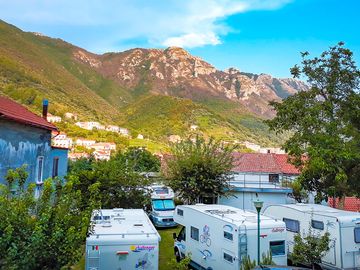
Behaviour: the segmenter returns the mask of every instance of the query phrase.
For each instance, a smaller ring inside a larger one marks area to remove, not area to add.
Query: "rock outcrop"
[[[195,100],[203,99],[213,97],[228,99],[238,102],[246,106],[248,110],[264,117],[271,117],[275,114],[268,105],[269,101],[275,100],[278,101],[299,91],[307,90],[307,86],[304,82],[297,80],[288,78],[284,79],[278,79],[266,74],[254,74],[242,72],[234,68],[230,68],[224,71],[218,70],[210,64],[198,57],[193,56],[183,49],[178,47],[170,47],[166,49],[144,49],[138,48],[119,53],[108,53],[101,55],[92,54],[80,49],[73,52],[73,57],[99,71],[102,75],[115,81],[122,86],[130,89],[134,89],[141,84],[146,84],[153,93],[189,98]]]

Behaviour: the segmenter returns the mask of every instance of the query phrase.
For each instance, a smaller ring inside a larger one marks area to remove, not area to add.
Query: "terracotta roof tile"
[[[30,111],[25,107],[19,104],[14,101],[4,97],[0,96],[0,117],[15,121],[21,123],[37,127],[44,129],[57,131],[58,129],[52,124],[46,121],[46,120]]]
[[[254,153],[239,153],[237,152],[233,154],[234,156],[234,166],[233,171],[238,172],[266,173],[272,173],[295,174],[300,174],[299,170],[293,165],[287,162],[288,156],[287,154],[276,154]]]
[[[359,212],[360,210],[360,199],[355,197],[345,197],[345,199],[343,203],[343,206],[339,205],[342,204],[337,197],[335,200],[335,202],[333,198],[329,198],[328,205],[335,208],[340,208],[344,210],[349,211]]]

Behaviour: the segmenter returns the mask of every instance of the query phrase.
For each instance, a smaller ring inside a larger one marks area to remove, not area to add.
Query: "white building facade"
[[[232,179],[230,182],[234,196],[224,197],[220,197],[218,200],[219,203],[243,209],[255,210],[253,203],[254,200],[259,199],[264,202],[264,206],[272,204],[282,204],[293,203],[294,201],[291,196],[292,192],[292,188],[289,187],[289,183],[295,179],[301,173],[292,165],[287,162],[288,155],[284,154],[252,153],[234,153],[235,165],[232,171]]]
[[[73,140],[70,138],[64,133],[57,134],[57,135],[53,133],[52,136],[52,146],[63,148],[71,149],[73,145]]]

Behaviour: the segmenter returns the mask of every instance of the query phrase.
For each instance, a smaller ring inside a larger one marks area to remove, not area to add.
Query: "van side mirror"
[[[177,239],[177,236],[175,232],[173,234],[173,238],[174,240]]]

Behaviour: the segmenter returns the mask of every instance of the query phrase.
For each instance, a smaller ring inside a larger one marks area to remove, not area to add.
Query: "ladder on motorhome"
[[[243,258],[247,256],[247,236],[246,227],[243,225],[242,224],[239,228],[239,259],[241,264],[243,260]]]
[[[99,270],[100,268],[100,251],[97,246],[97,249],[93,251],[88,250],[87,252],[88,254],[87,259],[87,263],[88,265],[86,270]]]

